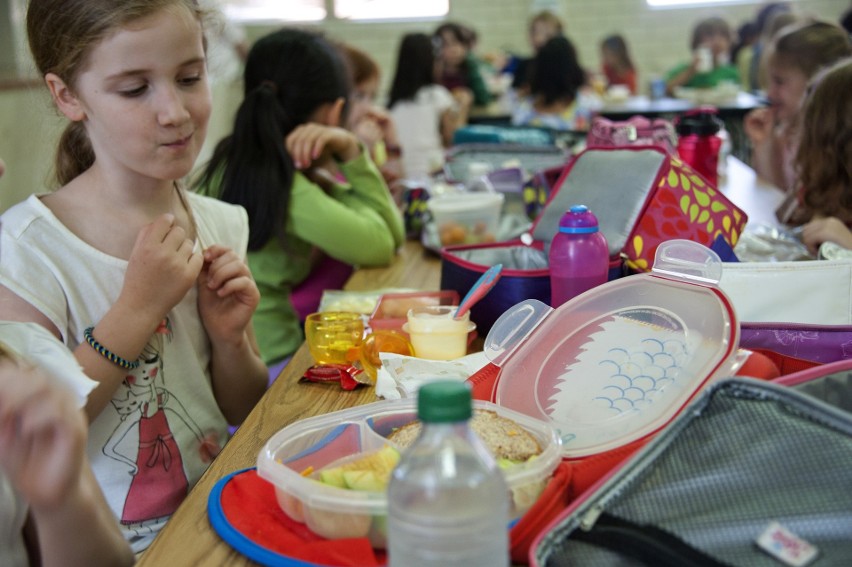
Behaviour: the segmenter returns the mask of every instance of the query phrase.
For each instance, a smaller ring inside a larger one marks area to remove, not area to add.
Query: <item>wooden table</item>
[[[304,343],[261,400],[196,485],[163,530],[137,563],[140,567],[185,566],[247,566],[256,564],[234,550],[215,533],[208,522],[206,507],[209,493],[218,480],[237,470],[255,466],[257,457],[265,442],[277,431],[295,421],[375,401],[376,397],[372,388],[361,388],[347,393],[329,384],[299,383],[298,378],[314,363]],[[355,272],[345,287],[348,291],[364,291],[393,287],[405,287],[436,291],[440,284],[440,259],[425,252],[419,242],[408,241],[389,267],[362,269]]]
[[[256,564],[234,550],[219,538],[208,522],[206,507],[209,493],[218,480],[237,470],[255,466],[257,457],[267,439],[283,427],[298,420],[375,401],[373,388],[362,388],[348,393],[325,384],[299,383],[298,379],[313,362],[304,344],[197,484],[137,564],[141,567],[180,566],[247,566]],[[408,241],[388,268],[362,269],[354,272],[345,289],[362,291],[393,287],[407,287],[436,291],[440,284],[440,260],[435,256],[424,252],[419,242]],[[773,211],[782,197],[780,191],[760,181],[749,167],[734,158],[729,158],[727,175],[720,179],[720,190],[749,214],[750,222],[774,221]]]

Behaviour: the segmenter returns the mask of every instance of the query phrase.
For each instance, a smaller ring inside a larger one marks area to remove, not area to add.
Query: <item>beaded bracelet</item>
[[[115,354],[102,345],[93,337],[92,332],[94,327],[85,328],[84,337],[87,343],[97,352],[102,356],[114,364],[124,369],[133,370],[139,366],[139,361],[129,361]]]

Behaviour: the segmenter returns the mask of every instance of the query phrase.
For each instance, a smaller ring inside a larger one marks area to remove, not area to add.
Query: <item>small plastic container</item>
[[[373,452],[393,443],[386,438],[396,429],[418,418],[415,398],[379,402],[299,421],[284,428],[270,438],[258,456],[257,466],[258,474],[274,485],[278,505],[293,520],[305,523],[314,533],[329,539],[368,537],[375,548],[383,549],[386,543],[387,491],[377,492],[355,491],[324,484],[318,480],[320,469],[353,460],[363,453]],[[474,409],[490,410],[517,423],[537,439],[542,451],[537,457],[502,470],[507,484],[512,493],[510,516],[514,519],[520,517],[538,498],[561,459],[560,439],[550,424],[484,401],[474,401]]]
[[[455,320],[454,315],[457,310],[457,306],[425,306],[409,310],[403,330],[408,333],[417,357],[432,360],[452,360],[467,355],[468,336],[471,331],[475,330],[476,326],[469,318],[469,310],[461,319]]]
[[[402,327],[406,323],[408,311],[413,308],[426,306],[441,305],[453,306],[458,305],[460,299],[457,290],[443,290],[442,291],[399,293],[388,293],[381,296],[369,320],[369,327],[374,330],[394,330],[402,332]]]
[[[426,202],[430,212],[442,246],[461,244],[472,244],[492,242],[496,241],[501,211],[505,197],[502,193],[482,192],[454,194],[435,197]]]

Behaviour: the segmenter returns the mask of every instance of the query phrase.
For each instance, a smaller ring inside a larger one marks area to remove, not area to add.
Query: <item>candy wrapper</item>
[[[307,369],[299,381],[320,382],[338,382],[340,386],[343,390],[353,390],[358,386],[365,382],[357,377],[364,371],[354,366],[338,364],[329,364],[327,365],[316,365]]]
[[[430,360],[390,353],[380,353],[382,366],[378,369],[376,387],[376,396],[387,399],[396,399],[414,397],[420,386],[429,381],[449,379],[463,381],[483,367],[489,362],[482,351],[453,360],[447,361]]]

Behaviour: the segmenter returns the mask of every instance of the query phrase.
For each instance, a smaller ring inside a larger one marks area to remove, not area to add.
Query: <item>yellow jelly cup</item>
[[[476,324],[470,321],[468,312],[459,320],[453,319],[458,306],[418,306],[408,311],[407,322],[403,326],[403,330],[408,333],[417,357],[426,359],[439,360],[450,360],[462,357],[467,354],[468,334],[476,328]]]
[[[305,322],[305,336],[312,356],[317,364],[347,364],[347,354],[351,348],[360,346],[363,342],[364,324],[361,314],[349,312],[319,312],[308,315]]]

